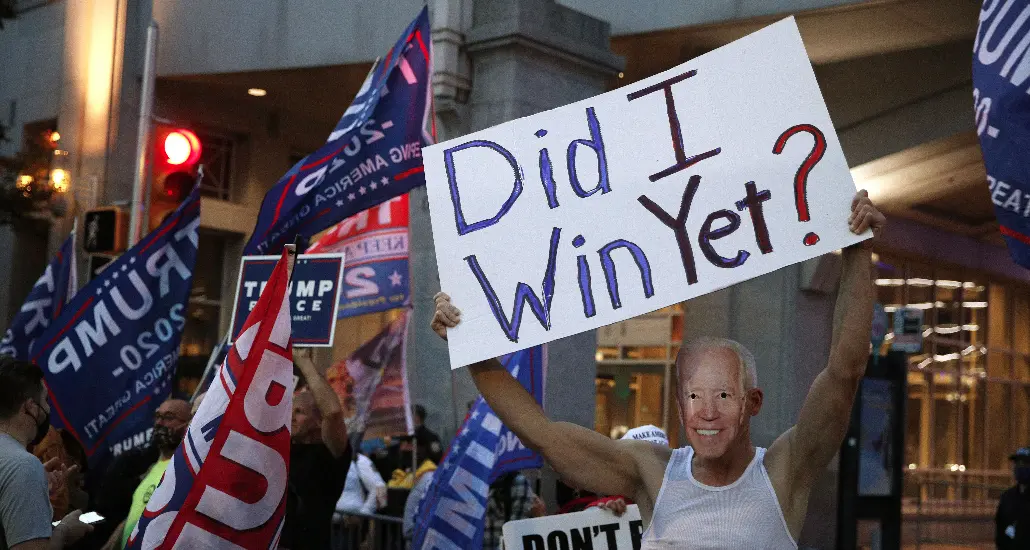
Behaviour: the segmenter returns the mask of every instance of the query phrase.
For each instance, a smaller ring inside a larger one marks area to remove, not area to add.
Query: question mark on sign
[[[794,181],[795,203],[799,221],[804,222],[810,221],[809,208],[807,198],[807,180],[810,172],[822,158],[826,149],[826,142],[824,133],[812,124],[800,124],[792,127],[783,132],[776,141],[773,150],[773,154],[781,154],[788,140],[793,136],[799,133],[804,132],[811,134],[815,141],[811,151],[797,170]],[[806,246],[811,246],[819,242],[819,236],[813,232],[808,232],[803,241]]]

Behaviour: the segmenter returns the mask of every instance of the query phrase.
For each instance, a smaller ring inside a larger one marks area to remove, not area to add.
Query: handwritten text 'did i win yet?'
[[[463,312],[462,323],[448,334],[453,368],[620,321],[731,285],[869,238],[850,234],[847,223],[855,187],[794,20],[790,18],[651,78],[567,106],[509,122],[424,149],[424,160],[441,285]]]

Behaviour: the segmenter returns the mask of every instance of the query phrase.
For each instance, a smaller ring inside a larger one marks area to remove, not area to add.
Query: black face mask
[[[42,442],[49,430],[50,426],[50,412],[46,411],[41,423],[37,420],[36,434],[29,444],[31,446],[35,446]],[[33,402],[40,410],[44,410],[42,406],[34,401]],[[35,417],[33,417],[34,421]]]
[[[154,443],[159,449],[166,450],[175,449],[182,440],[185,434],[185,430],[174,431],[167,427],[162,425],[154,426],[152,435]]]

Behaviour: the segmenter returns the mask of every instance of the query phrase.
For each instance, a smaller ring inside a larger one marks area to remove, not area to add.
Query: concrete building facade
[[[726,0],[686,3],[579,0],[430,0],[435,70],[433,78],[438,137],[443,140],[595,95],[678,65],[790,14],[796,17],[853,175],[892,216],[892,231],[875,248],[888,265],[917,275],[883,275],[883,279],[969,281],[1007,293],[999,327],[1030,314],[1030,276],[1007,260],[992,217],[973,126],[970,60],[980,7],[977,0]],[[26,124],[53,119],[70,158],[72,208],[51,224],[48,238],[0,226],[0,315],[9,319],[47,260],[41,242],[53,250],[71,227],[71,220],[93,206],[130,201],[145,30],[152,18],[160,27],[154,116],[196,129],[224,155],[224,193],[203,198],[201,253],[183,356],[203,359],[227,326],[238,259],[266,190],[298,159],[321,145],[373,63],[424,4],[413,0],[256,0],[245,2],[194,0],[19,0],[18,15],[0,34],[0,123],[9,128],[10,143],[0,143],[0,157],[18,152]],[[550,343],[546,407],[551,416],[609,433],[644,422],[665,426],[681,444],[672,361],[681,342],[701,334],[739,339],[756,355],[766,405],[752,426],[756,444],[765,446],[795,422],[809,384],[826,364],[835,296],[836,258],[830,254],[629,322]],[[450,370],[444,343],[428,330],[434,292],[440,291],[425,189],[411,192],[411,269],[414,312],[409,345],[409,382],[413,400],[429,408],[429,425],[450,438],[475,392],[467,373]],[[925,394],[911,398],[924,424],[913,428],[912,471],[932,477],[967,460],[972,412],[959,413],[941,432],[934,426],[953,412],[936,412],[938,387],[961,383],[927,372],[920,355],[912,358],[912,376],[925,377]],[[1006,388],[1008,403],[1028,404],[1022,384],[1030,381],[1030,333],[992,329],[1007,376],[983,369]],[[835,477],[832,466],[813,500],[801,546],[831,547],[834,539]],[[397,312],[342,321],[334,357],[341,359]],[[985,455],[977,471],[996,481],[1005,464]],[[1010,425],[1006,438],[1030,443],[1030,425]],[[931,442],[944,433],[961,433],[952,452]],[[883,296],[885,305],[910,303],[919,287],[900,298]],[[905,495],[920,502],[932,499],[920,484]],[[973,373],[985,367],[956,363],[956,373]],[[553,496],[553,476],[544,474],[543,495]],[[268,91],[262,98],[246,95],[249,87]],[[929,331],[950,328],[929,321]]]

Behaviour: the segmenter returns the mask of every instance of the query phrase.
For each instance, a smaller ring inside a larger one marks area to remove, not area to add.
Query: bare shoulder
[[[631,496],[639,507],[639,511],[645,525],[649,524],[664,478],[667,466],[672,456],[672,449],[654,444],[646,441],[619,441],[618,443],[632,459],[636,466],[640,482],[633,494],[626,496]]]
[[[803,525],[807,510],[808,501],[814,477],[804,464],[799,464],[798,457],[795,447],[796,429],[792,427],[776,439],[766,452],[763,462],[791,534],[797,538]]]
[[[672,449],[645,441],[637,440],[621,440],[617,442],[634,460],[643,473],[643,469],[648,468],[660,467],[661,471],[661,475],[664,475],[664,470],[672,454]]]
[[[792,427],[779,436],[767,450],[763,460],[763,463],[778,493],[780,492],[777,486],[777,481],[788,481],[793,477],[794,469],[792,458],[792,447],[791,443],[795,435],[795,428]]]

